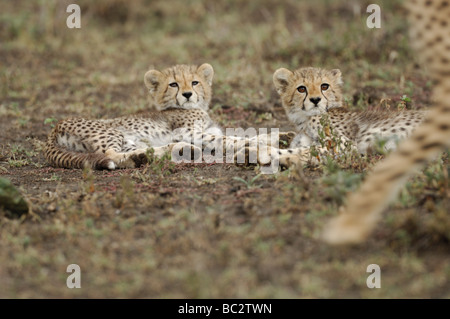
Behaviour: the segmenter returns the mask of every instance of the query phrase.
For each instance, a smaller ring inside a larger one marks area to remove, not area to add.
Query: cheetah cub
[[[90,120],[81,118],[67,119],[60,122],[55,126],[48,138],[45,149],[45,157],[52,166],[64,168],[82,168],[87,166],[97,169],[111,169],[139,166],[146,158],[145,153],[150,148],[154,148],[154,155],[160,157],[165,153],[171,151],[174,146],[181,147],[188,146],[188,150],[195,151],[192,145],[192,138],[197,138],[205,134],[222,135],[222,131],[210,118],[206,111],[211,100],[212,89],[213,69],[210,64],[205,63],[198,67],[193,65],[177,65],[161,71],[151,70],[145,74],[144,81],[159,111],[137,116],[129,116],[111,119]]]
[[[277,69],[273,76],[274,87],[281,98],[282,104],[290,121],[295,125],[298,133],[291,143],[291,149],[278,151],[280,158],[280,164],[286,166],[305,163],[310,157],[310,146],[317,146],[322,154],[328,151],[320,146],[320,131],[325,132],[325,137],[329,139],[329,130],[338,138],[338,149],[349,143],[362,154],[366,153],[379,139],[385,140],[385,150],[395,149],[398,141],[410,135],[416,126],[420,124],[425,115],[425,111],[377,112],[373,111],[355,112],[342,107],[342,75],[339,69],[326,70],[319,68],[307,67],[293,71],[283,68]]]

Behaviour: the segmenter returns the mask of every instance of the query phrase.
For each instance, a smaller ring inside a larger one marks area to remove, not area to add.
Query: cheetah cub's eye
[[[200,82],[196,81],[193,81],[192,84],[194,86],[198,84]]]
[[[303,93],[307,92],[306,91],[306,87],[304,86],[300,86],[297,88],[298,92]]]
[[[168,85],[171,87],[178,87],[178,84],[175,82],[173,82]]]
[[[322,91],[326,91],[329,87],[329,84],[325,83],[321,84],[321,89]]]

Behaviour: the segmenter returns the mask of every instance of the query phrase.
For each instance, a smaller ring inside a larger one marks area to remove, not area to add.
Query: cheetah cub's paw
[[[107,170],[115,170],[117,167],[117,165],[110,159],[106,157],[97,163],[92,166],[92,164],[88,161],[84,163],[84,167],[94,167],[95,169],[102,170],[106,169]]]
[[[300,167],[304,165],[305,164],[307,164],[311,157],[310,150],[309,148],[300,148],[296,149],[278,150],[279,160],[279,164],[282,168],[286,169],[292,167]]]
[[[135,167],[137,168],[148,163],[149,161],[149,159],[146,153],[137,153],[139,154],[134,154],[130,156],[130,160],[133,161]]]
[[[301,167],[306,164],[313,166],[317,166],[325,155],[328,154],[328,150],[323,147],[316,147],[316,155],[313,157],[310,147],[299,147],[301,148],[289,149],[281,149],[278,151],[279,157],[279,163],[282,168],[288,168],[296,166]]]
[[[135,151],[125,153],[121,153],[117,152],[112,149],[110,149],[105,152],[105,154],[113,163],[116,169],[117,168],[135,168],[140,166],[139,161],[143,160],[142,154],[145,156],[146,149],[139,149]],[[139,158],[140,160],[137,159]]]

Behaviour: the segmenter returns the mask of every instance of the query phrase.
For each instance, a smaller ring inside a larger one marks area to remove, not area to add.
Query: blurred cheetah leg
[[[428,160],[433,158],[446,147],[450,146],[450,48],[444,40],[448,38],[448,28],[440,26],[437,21],[447,21],[450,14],[450,2],[445,0],[423,1],[405,2],[406,8],[409,12],[412,44],[418,50],[419,56],[426,64],[435,83],[433,91],[433,100],[434,108],[429,112],[427,117],[408,140],[403,141],[396,152],[392,153],[383,161],[378,164],[364,182],[359,191],[349,196],[346,207],[342,209],[340,215],[332,220],[325,228],[322,239],[331,244],[337,244],[358,243],[364,241],[373,229],[378,221],[383,210],[395,196],[405,180],[414,170],[420,167]],[[424,33],[424,28],[431,29]]]
[[[345,209],[341,209],[339,216],[333,219],[325,229],[323,237],[326,242],[333,244],[358,243],[366,239],[380,218],[381,213],[391,200],[394,199],[407,177],[428,160],[433,158],[446,146],[450,146],[450,106],[448,98],[445,107],[434,109],[427,120],[416,131],[409,139],[400,144],[397,152],[392,153],[383,161],[378,164],[364,182],[359,191],[350,195]],[[437,133],[429,134],[437,127],[441,127]]]

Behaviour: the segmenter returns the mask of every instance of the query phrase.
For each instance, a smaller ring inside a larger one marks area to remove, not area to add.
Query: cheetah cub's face
[[[307,67],[309,68],[301,68],[293,72],[285,68],[281,68],[276,71],[273,76],[273,80],[276,90],[280,96],[284,107],[289,117],[293,120],[307,116],[319,115],[331,108],[342,106],[342,95],[341,91],[342,81],[341,73],[339,69],[328,70],[317,68]]]
[[[198,67],[193,65],[178,65],[166,69],[162,71],[155,70],[151,70],[146,73],[144,77],[145,84],[149,90],[150,94],[154,101],[155,106],[160,110],[168,108],[179,108],[188,109],[199,108],[207,111],[211,100],[212,88],[211,89],[214,72],[212,66],[206,63]]]

